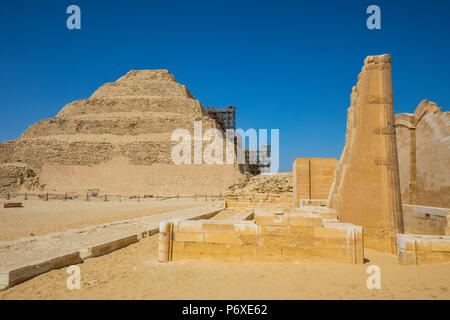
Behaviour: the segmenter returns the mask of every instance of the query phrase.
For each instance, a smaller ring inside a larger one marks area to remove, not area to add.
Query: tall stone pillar
[[[329,197],[330,206],[336,209],[340,221],[352,223],[363,227],[365,247],[373,248],[385,252],[396,253],[396,233],[403,233],[403,225],[397,151],[396,144],[391,67],[391,55],[368,56],[358,77],[358,83],[353,89],[351,97],[351,105],[348,112],[346,143]]]

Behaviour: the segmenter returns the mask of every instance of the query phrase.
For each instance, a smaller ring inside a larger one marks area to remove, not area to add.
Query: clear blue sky
[[[295,157],[339,157],[343,148],[349,95],[366,56],[387,53],[392,54],[395,112],[412,112],[423,98],[435,101],[447,111],[450,104],[450,0],[405,1],[397,0],[288,1],[238,0],[178,1],[164,0],[126,1],[76,0],[19,1],[0,1],[0,104],[1,112],[0,141],[15,139],[33,123],[43,118],[53,117],[66,103],[89,97],[102,83],[114,81],[131,69],[167,69],[205,105],[237,105],[237,126],[241,128],[276,128],[280,130],[280,171],[289,171]],[[79,5],[82,13],[82,29],[73,31],[66,29],[66,7],[72,4]],[[373,3],[381,7],[381,30],[367,30],[365,9]]]

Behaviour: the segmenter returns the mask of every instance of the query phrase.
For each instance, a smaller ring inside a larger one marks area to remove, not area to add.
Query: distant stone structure
[[[323,200],[328,199],[329,192],[334,179],[334,175],[338,162],[336,158],[297,158],[293,164],[293,204],[294,208],[300,207],[304,204],[308,204],[312,202],[306,200]]]
[[[242,175],[237,164],[210,165],[206,164],[174,165],[171,159],[172,147],[180,142],[171,140],[171,135],[175,129],[187,129],[193,137],[194,121],[202,121],[203,132],[211,128],[222,129],[218,123],[210,117],[200,102],[194,98],[186,87],[176,82],[175,78],[166,70],[134,70],[112,83],[107,83],[100,87],[90,98],[72,102],[65,106],[54,118],[41,120],[29,127],[19,139],[0,143],[0,192],[16,192],[26,190],[36,190],[62,193],[67,192],[84,193],[90,189],[99,189],[100,193],[119,194],[153,194],[172,195],[219,194],[225,191],[228,186],[238,181]]]
[[[396,253],[396,233],[403,233],[403,222],[395,131],[391,67],[391,55],[368,56],[358,77],[358,83],[352,90],[350,107],[348,111],[346,142],[339,164],[329,198],[329,206],[336,209],[339,221],[350,222],[363,228],[365,246],[387,252]]]
[[[246,178],[242,178],[239,182],[229,187],[226,194],[227,207],[244,208],[262,208],[266,207],[274,209],[275,208],[287,210],[292,209],[292,199],[293,181],[291,173],[277,173],[275,174],[264,174],[252,176],[250,174],[246,174]]]
[[[418,106],[413,114],[405,113],[395,114],[395,120],[400,176],[400,184],[402,196],[402,202],[406,204],[450,208],[450,112],[442,112],[436,103],[424,99]]]

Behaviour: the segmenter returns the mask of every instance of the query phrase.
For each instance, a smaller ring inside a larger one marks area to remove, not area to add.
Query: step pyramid
[[[75,101],[64,106],[54,118],[40,120],[32,125],[16,140],[0,143],[0,191],[16,192],[33,189],[37,191],[85,193],[88,189],[99,189],[100,193],[115,194],[148,194],[171,195],[218,194],[224,192],[228,186],[236,182],[242,175],[237,164],[210,165],[206,164],[176,165],[171,161],[171,150],[179,141],[171,141],[171,136],[175,129],[186,129],[193,135],[194,121],[201,121],[203,130],[214,128],[223,131],[214,119],[210,118],[200,101],[196,100],[185,86],[176,82],[174,76],[166,70],[133,70],[114,82],[104,84],[87,99]],[[27,183],[27,175],[33,179],[33,183]]]

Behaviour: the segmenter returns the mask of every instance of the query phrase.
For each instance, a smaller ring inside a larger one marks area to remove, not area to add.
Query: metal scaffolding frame
[[[228,106],[223,108],[217,109],[212,106],[207,108],[207,111],[210,116],[219,124],[224,131],[228,129],[232,129],[235,130],[236,128],[235,119],[236,107],[234,106]]]

